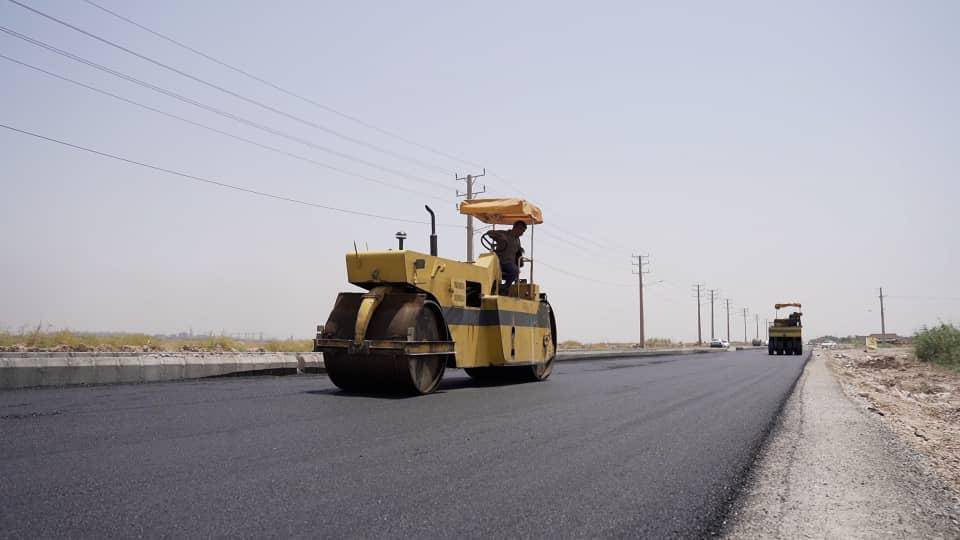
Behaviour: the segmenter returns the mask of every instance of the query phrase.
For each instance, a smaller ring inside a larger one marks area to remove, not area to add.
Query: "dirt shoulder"
[[[960,373],[935,365],[918,361],[910,348],[870,350],[851,349],[821,352],[828,358],[828,364],[839,380],[846,395],[880,418],[882,423],[927,459],[929,466],[942,476],[955,492],[960,494]]]
[[[868,410],[863,404],[848,398],[828,364],[833,352],[815,351],[759,456],[741,495],[734,505],[723,535],[729,538],[960,538],[960,499],[927,464],[927,460],[886,425],[885,417]]]

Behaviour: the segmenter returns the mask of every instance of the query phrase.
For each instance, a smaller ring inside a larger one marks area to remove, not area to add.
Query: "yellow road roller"
[[[550,377],[556,355],[557,333],[554,312],[538,285],[533,282],[533,257],[520,260],[528,264],[529,277],[504,287],[499,256],[502,235],[488,231],[480,240],[489,251],[479,256],[475,262],[462,262],[437,256],[436,220],[432,210],[426,206],[431,218],[430,254],[403,249],[403,234],[396,234],[400,244],[397,250],[360,252],[356,248],[345,256],[348,281],[367,292],[341,292],[325,324],[319,327],[313,350],[323,353],[327,373],[332,382],[344,391],[361,392],[431,394],[438,386],[446,368],[463,368],[474,380],[541,381]],[[493,226],[514,226],[519,220],[530,227],[531,249],[534,226],[543,222],[541,209],[526,200],[512,199],[476,199],[460,203],[459,212]]]
[[[798,311],[791,313],[785,318],[779,318],[779,310],[788,307],[802,308],[801,303],[784,303],[775,305],[777,315],[773,323],[768,329],[768,355],[798,355],[802,354],[802,328],[801,319],[802,313]]]

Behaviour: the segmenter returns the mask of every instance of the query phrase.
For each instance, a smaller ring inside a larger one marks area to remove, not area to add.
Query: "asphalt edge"
[[[558,353],[555,361],[560,362],[584,361],[623,358],[667,356],[700,354],[714,352],[727,352],[727,349],[693,348],[687,349],[639,349],[623,351],[583,352],[570,352],[566,353],[562,352]]]
[[[794,395],[797,389],[797,384],[805,374],[808,365],[812,357],[812,349],[804,352],[803,366],[780,402],[773,416],[750,451],[749,459],[737,476],[737,482],[730,489],[715,516],[708,520],[709,524],[705,531],[706,536],[719,537],[724,537],[729,531],[732,516],[742,497],[745,489],[755,477],[756,466],[772,440],[771,436],[783,422],[785,406]]]

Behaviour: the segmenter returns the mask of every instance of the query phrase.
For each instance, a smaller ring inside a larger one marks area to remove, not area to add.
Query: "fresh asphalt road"
[[[804,356],[772,356],[757,350],[693,355],[562,362],[547,382],[498,386],[479,386],[458,370],[449,370],[438,393],[406,399],[348,395],[337,390],[324,375],[225,378],[171,383],[9,391],[0,393],[0,537],[234,536],[247,537],[552,537],[588,536],[701,537],[715,530],[765,434],[802,369]]]

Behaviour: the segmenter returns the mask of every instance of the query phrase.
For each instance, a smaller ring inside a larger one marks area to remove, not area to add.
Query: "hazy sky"
[[[878,286],[887,292],[887,330],[906,334],[939,320],[960,322],[958,267],[960,136],[960,2],[480,2],[130,2],[98,0],[105,7],[329,107],[497,173],[483,178],[490,196],[525,194],[542,206],[547,224],[536,231],[536,275],[557,311],[562,339],[631,340],[637,335],[637,290],[629,259],[632,252],[650,253],[647,299],[647,336],[696,339],[696,305],[689,286],[701,281],[741,308],[767,319],[776,301],[803,301],[807,335],[879,332]],[[0,129],[0,326],[10,329],[39,322],[80,330],[262,332],[275,336],[311,336],[346,283],[343,254],[353,247],[393,248],[395,231],[406,230],[412,249],[427,250],[428,226],[347,215],[234,192],[99,157]],[[222,182],[326,205],[414,220],[425,219],[423,203],[433,204],[443,225],[463,225],[454,204],[454,173],[478,172],[476,167],[424,150],[278,92],[127,24],[79,0],[23,0],[30,5],[183,71],[393,154],[387,154],[271,112],[136,58],[1,0],[1,25],[185,96],[310,142],[313,148],[201,110],[0,33],[2,54],[212,127],[378,180],[431,194],[437,200],[350,177],[129,105],[0,59],[0,123]],[[464,257],[464,229],[441,229],[440,255]],[[321,151],[316,145],[356,157],[366,164]],[[742,316],[736,317],[732,334],[743,337]],[[704,333],[709,336],[709,305],[704,308]],[[718,334],[726,332],[717,304]]]

